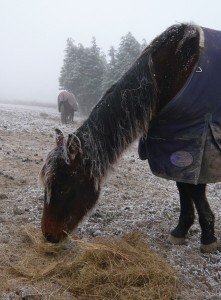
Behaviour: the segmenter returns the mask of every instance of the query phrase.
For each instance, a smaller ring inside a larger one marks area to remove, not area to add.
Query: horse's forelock
[[[65,151],[65,149],[63,149],[63,146],[59,146],[61,147],[57,147],[50,152],[49,153],[43,166],[39,174],[39,183],[45,188],[47,196],[47,201],[49,204],[50,200],[51,192],[52,181],[55,175],[57,166],[60,165],[64,165],[68,163]]]
[[[38,181],[40,186],[44,187],[46,194],[46,200],[47,204],[50,204],[51,192],[52,173],[52,172],[47,170],[50,170],[47,167],[46,163],[45,163],[42,168],[39,174],[39,179]]]

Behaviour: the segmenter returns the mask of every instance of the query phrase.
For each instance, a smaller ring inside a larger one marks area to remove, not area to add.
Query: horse
[[[61,114],[61,120],[62,124],[72,123],[74,118],[74,114],[77,110],[78,112],[78,104],[76,98],[74,94],[64,90],[59,93],[57,101],[58,101],[58,110]]]
[[[206,41],[205,32],[213,34],[220,32],[200,27],[191,23],[179,23],[169,27],[149,44],[125,74],[107,90],[92,110],[89,116],[77,130],[66,137],[60,130],[56,128],[56,147],[50,151],[40,172],[40,179],[45,189],[44,204],[41,225],[42,232],[48,242],[58,243],[77,227],[84,217],[96,204],[104,181],[108,172],[120,157],[123,152],[131,143],[140,138],[140,143],[145,146],[145,160],[149,149],[155,143],[149,137],[155,121],[183,90],[195,75],[204,75],[199,64],[204,42],[210,45],[210,40]],[[191,164],[195,167],[192,156],[186,155],[187,151],[182,151],[182,147],[175,158],[171,157],[177,177],[168,179],[176,180],[180,201],[180,213],[177,226],[169,233],[169,240],[174,244],[183,244],[195,217],[195,207],[199,217],[199,221],[201,228],[201,242],[200,249],[204,252],[212,252],[217,250],[219,245],[214,231],[215,218],[206,197],[206,185],[209,181],[208,176],[205,180],[192,180],[190,176],[181,176]],[[192,108],[187,106],[187,115],[193,123],[197,123],[191,114]],[[182,118],[183,110],[179,113],[174,113],[175,119],[175,125],[179,123],[179,118]],[[159,120],[157,129],[161,129],[167,125]],[[157,154],[153,158],[163,164],[161,156]],[[197,149],[197,154],[203,155],[203,149]],[[208,115],[207,110],[199,120],[204,120],[204,115]],[[206,143],[210,146],[211,140],[206,139]],[[197,134],[191,140],[197,140]],[[202,137],[207,136],[203,130]],[[162,170],[156,176],[161,176]],[[157,144],[156,149],[161,146]],[[200,102],[198,98],[195,102]]]

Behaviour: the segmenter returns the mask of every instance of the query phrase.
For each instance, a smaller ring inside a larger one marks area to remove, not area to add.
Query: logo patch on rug
[[[193,157],[189,152],[185,151],[177,151],[173,153],[172,153],[170,157],[170,160],[172,164],[178,167],[185,167],[190,166],[193,162]]]

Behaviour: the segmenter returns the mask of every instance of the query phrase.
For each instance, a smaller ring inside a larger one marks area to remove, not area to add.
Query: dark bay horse
[[[81,220],[96,203],[98,199],[102,183],[109,169],[118,159],[122,153],[132,142],[141,137],[146,138],[151,131],[152,125],[164,109],[173,102],[174,97],[180,94],[183,88],[194,74],[202,72],[202,68],[198,65],[204,41],[204,28],[191,24],[178,24],[172,26],[153,40],[131,67],[103,96],[94,108],[86,121],[75,132],[68,135],[67,140],[60,130],[56,129],[56,146],[48,155],[45,163],[40,173],[40,177],[45,189],[45,197],[43,214],[41,223],[42,231],[47,240],[55,243],[61,240],[78,225]],[[194,160],[190,154],[185,156],[182,151],[178,151],[181,157],[172,157],[173,166],[176,170],[176,178],[180,199],[181,210],[178,224],[170,235],[170,240],[176,244],[184,244],[185,237],[194,221],[194,213],[195,207],[199,216],[199,221],[201,228],[201,251],[209,252],[217,249],[217,240],[214,234],[214,215],[207,201],[205,190],[207,181],[191,181],[191,177],[182,178],[188,166],[194,165]],[[186,111],[193,123],[196,117],[191,115],[191,107]],[[180,114],[174,114],[178,123],[183,114],[183,110]],[[161,162],[161,157],[156,153],[155,159]],[[161,128],[165,127],[165,122],[159,122]],[[192,140],[198,140],[196,134]],[[207,113],[202,112],[204,118]],[[203,153],[202,148],[198,153]],[[201,136],[205,137],[205,131]]]

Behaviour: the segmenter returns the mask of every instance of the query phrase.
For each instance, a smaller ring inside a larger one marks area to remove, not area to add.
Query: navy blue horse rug
[[[194,68],[186,83],[176,96],[163,108],[151,122],[149,131],[146,137],[141,138],[139,145],[139,154],[141,159],[148,159],[151,170],[157,176],[181,182],[196,184],[217,182],[221,181],[221,174],[220,169],[216,167],[221,165],[221,83],[220,79],[221,57],[221,32],[212,29],[202,28],[200,35],[200,54],[199,59]]]

